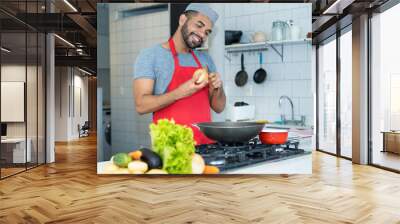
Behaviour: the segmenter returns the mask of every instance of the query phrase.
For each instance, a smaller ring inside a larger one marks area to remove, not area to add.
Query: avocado
[[[127,153],[117,153],[117,154],[113,156],[113,163],[118,166],[121,167],[125,168],[127,167],[129,162],[131,162],[132,159],[131,158]]]

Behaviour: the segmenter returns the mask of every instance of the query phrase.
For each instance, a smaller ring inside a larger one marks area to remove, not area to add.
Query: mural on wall
[[[243,4],[201,3],[180,5],[157,3],[143,3],[121,4],[111,3],[107,4],[109,19],[109,46],[98,46],[110,49],[110,118],[108,134],[109,148],[99,147],[98,174],[122,173],[139,174],[147,173],[162,174],[236,174],[311,173],[311,155],[314,120],[314,89],[311,76],[311,41],[308,37],[311,30],[311,4],[271,4],[261,3]],[[104,145],[106,136],[100,135],[99,144]],[[176,30],[171,30],[172,23],[179,23]],[[176,13],[183,7],[185,14]]]

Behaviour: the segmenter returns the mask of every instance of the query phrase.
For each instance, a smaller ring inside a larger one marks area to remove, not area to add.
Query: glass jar
[[[287,39],[287,26],[288,26],[286,22],[277,20],[279,21],[273,21],[272,32],[272,40],[275,41],[279,41]]]

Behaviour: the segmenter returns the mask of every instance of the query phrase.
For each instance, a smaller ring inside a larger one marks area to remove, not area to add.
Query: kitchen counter
[[[111,163],[111,161],[103,161],[101,162],[97,162],[97,174],[108,174],[108,173],[104,171],[104,166],[105,168],[106,164]]]
[[[269,161],[244,167],[226,171],[220,174],[312,174],[312,153],[307,154],[291,158],[286,158],[282,160],[274,161]]]
[[[261,163],[251,165],[221,172],[221,174],[312,174],[312,154],[309,150],[308,153],[302,155],[298,155],[291,158],[285,158],[281,160],[261,162]],[[110,161],[97,162],[97,174],[108,174],[104,170],[104,166],[108,163],[112,163]]]
[[[302,149],[306,152],[303,154],[297,154],[290,157],[284,157],[280,159],[266,161],[233,169],[226,170],[221,172],[221,174],[312,174],[312,161],[313,139],[312,137],[313,131],[312,129],[297,129],[293,128],[289,130],[289,137],[294,139],[299,138],[300,142],[299,149]],[[97,166],[97,174],[104,174],[104,168],[107,163],[112,163],[109,161],[105,161],[103,162],[99,162]],[[270,128],[269,124],[266,128]]]
[[[226,171],[221,173],[230,174],[312,174],[312,151],[313,149],[312,134],[310,135],[308,130],[302,130],[298,131],[290,129],[289,132],[289,136],[295,137],[299,137],[302,139],[300,142],[299,148],[305,150],[306,154],[297,155],[288,158],[286,157],[281,159],[269,161],[262,162],[244,167]]]

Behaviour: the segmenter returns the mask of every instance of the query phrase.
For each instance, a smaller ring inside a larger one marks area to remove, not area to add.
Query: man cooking
[[[190,3],[179,19],[179,25],[175,33],[167,42],[142,50],[136,59],[134,73],[133,89],[136,109],[139,114],[153,113],[153,122],[163,118],[174,119],[177,124],[182,124],[187,125],[192,128],[196,145],[212,143],[198,128],[192,126],[192,124],[211,121],[211,113],[210,108],[219,113],[224,110],[226,102],[226,97],[223,88],[221,79],[211,58],[207,53],[196,51],[195,48],[199,47],[205,42],[212,31],[213,26],[218,18],[218,14],[207,5],[199,3]],[[209,73],[208,80],[204,78],[201,74],[195,71],[202,68],[206,68]]]

